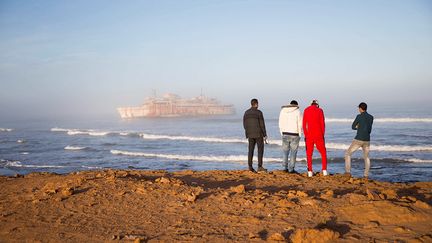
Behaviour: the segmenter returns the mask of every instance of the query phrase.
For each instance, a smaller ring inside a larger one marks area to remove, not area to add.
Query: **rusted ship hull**
[[[235,112],[233,105],[222,105],[214,99],[209,99],[202,96],[189,100],[180,99],[175,95],[169,95],[164,98],[149,98],[142,106],[134,107],[121,107],[117,109],[122,119],[150,117],[177,117],[200,116],[227,115],[234,114]]]

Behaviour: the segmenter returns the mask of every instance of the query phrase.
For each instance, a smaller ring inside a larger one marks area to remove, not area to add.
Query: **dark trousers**
[[[251,167],[252,167],[252,161],[254,153],[255,144],[257,144],[258,150],[258,167],[262,167],[263,162],[264,146],[264,142],[263,137],[259,137],[261,138],[248,138],[249,143],[248,152],[248,166]]]

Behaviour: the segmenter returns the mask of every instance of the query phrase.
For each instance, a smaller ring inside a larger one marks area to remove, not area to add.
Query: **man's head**
[[[319,107],[319,103],[318,100],[314,99],[313,101],[312,99],[311,105],[315,105],[315,106]]]
[[[298,106],[298,102],[296,100],[292,100],[290,103],[290,105],[294,105]]]
[[[258,107],[258,100],[254,98],[254,99],[251,100],[251,106],[254,107]]]
[[[367,104],[365,102],[361,102],[358,107],[360,108],[358,109],[362,112],[368,111],[367,110]]]

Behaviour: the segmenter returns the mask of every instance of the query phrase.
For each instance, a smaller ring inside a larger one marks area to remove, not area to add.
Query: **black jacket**
[[[266,137],[266,131],[263,113],[255,107],[251,107],[251,108],[245,111],[243,119],[243,124],[245,131],[246,138],[255,138]]]

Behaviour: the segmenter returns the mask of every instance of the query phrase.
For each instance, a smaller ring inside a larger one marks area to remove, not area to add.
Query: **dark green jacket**
[[[251,108],[247,110],[244,114],[243,120],[243,124],[245,131],[246,138],[255,138],[266,137],[266,129],[264,119],[262,112],[255,107],[251,107]]]
[[[372,115],[369,114],[365,111],[357,116],[352,125],[352,130],[357,130],[357,134],[355,138],[355,139],[363,141],[370,141],[370,134],[372,130],[373,119],[374,119]]]

